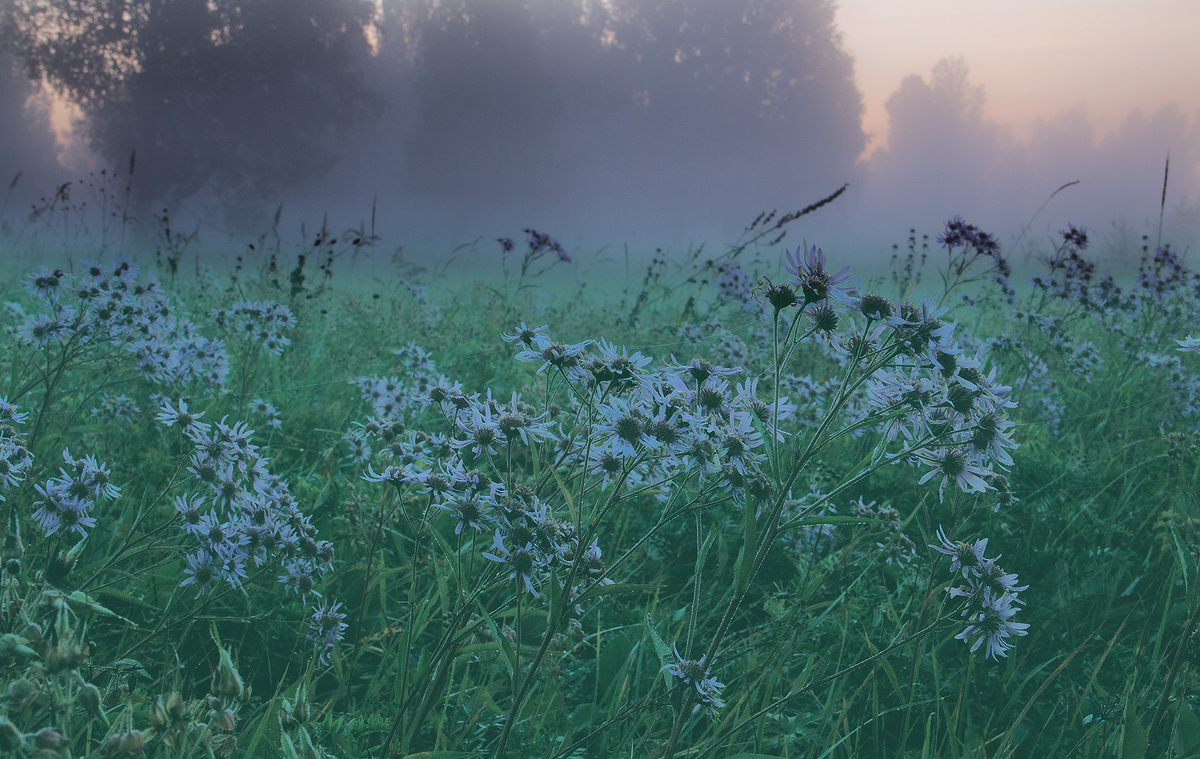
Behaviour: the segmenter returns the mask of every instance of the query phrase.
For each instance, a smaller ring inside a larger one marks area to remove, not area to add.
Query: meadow
[[[1087,232],[1068,226],[1018,280],[995,237],[955,217],[923,253],[913,241],[886,273],[845,270],[836,250],[781,244],[790,216],[760,215],[738,244],[714,253],[659,259],[614,293],[555,280],[572,258],[552,237],[534,230],[494,241],[498,277],[465,283],[407,264],[388,278],[350,283],[339,268],[370,236],[316,234],[301,251],[259,244],[219,271],[192,265],[178,236],[139,261],[68,246],[69,263],[0,272],[0,530],[0,755],[452,759],[471,757],[742,757],[1187,757],[1200,755],[1200,524],[1197,520],[1200,476],[1200,279],[1172,246],[1144,247],[1137,272],[1114,276],[1090,258]],[[91,249],[118,249],[110,233]]]

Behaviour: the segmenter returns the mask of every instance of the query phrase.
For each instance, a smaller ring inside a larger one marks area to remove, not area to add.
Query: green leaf
[[[106,597],[118,600],[129,604],[141,606],[144,608],[158,611],[157,607],[124,591],[111,587],[105,587],[94,590],[94,595]]]
[[[646,592],[661,590],[663,586],[644,584],[615,583],[608,585],[598,585],[594,586],[578,596],[575,603],[580,605],[586,600],[592,600],[601,597],[623,593]]]
[[[758,550],[757,540],[758,536],[756,508],[747,500],[742,509],[743,513],[743,543],[735,573],[735,588],[739,593],[748,586],[755,556]]]
[[[1185,585],[1185,589],[1190,592],[1191,582],[1189,574],[1189,563],[1188,552],[1184,546],[1182,538],[1174,524],[1169,524],[1170,530],[1176,548]]]
[[[1178,722],[1178,733],[1179,745],[1184,756],[1196,753],[1196,748],[1200,748],[1200,720],[1190,706],[1185,703],[1180,705],[1180,710]]]
[[[1144,759],[1148,746],[1148,735],[1136,716],[1131,702],[1127,705],[1126,712],[1124,736],[1122,747],[1121,759]]]
[[[884,524],[880,519],[854,517],[822,516],[802,519],[794,523],[797,526],[841,525],[858,524]]]
[[[505,664],[510,677],[514,677],[516,669],[516,658],[511,644],[508,640],[501,632],[488,612],[481,602],[477,598],[476,603],[489,628],[496,639]]]
[[[441,534],[437,529],[430,529],[429,531],[435,538],[441,547],[451,565],[455,577],[459,575],[459,558],[455,550]]]
[[[647,614],[646,623],[650,633],[653,645],[662,667],[675,663],[675,659],[671,650],[658,633],[649,614]],[[675,678],[662,671],[661,673],[665,678],[669,691],[673,691],[676,685]]]

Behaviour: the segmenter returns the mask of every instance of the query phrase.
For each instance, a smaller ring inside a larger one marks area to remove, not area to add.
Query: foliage
[[[438,282],[338,287],[331,254],[319,288],[288,287],[279,251],[221,275],[162,266],[169,286],[125,260],[26,273],[5,291],[0,492],[4,531],[0,596],[0,750],[60,756],[608,756],[628,751],[647,756],[1191,756],[1200,745],[1196,692],[1200,382],[1186,325],[1196,316],[1200,281],[1168,246],[1148,255],[1132,283],[1101,278],[1086,257],[1087,234],[1071,227],[1032,285],[1015,287],[996,239],[955,218],[943,236],[942,292],[914,299],[920,265],[898,262],[894,278],[855,285],[817,249],[787,251],[782,270],[756,270],[742,250],[657,281],[654,298],[562,298],[536,305],[540,266],[522,266],[519,282],[491,288]],[[557,251],[530,229],[530,251]]]

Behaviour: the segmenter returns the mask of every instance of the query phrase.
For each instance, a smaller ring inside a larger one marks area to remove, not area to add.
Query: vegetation
[[[1147,252],[1135,279],[1104,278],[1087,256],[1087,233],[1069,227],[1033,282],[1016,285],[996,239],[955,217],[939,239],[946,255],[896,260],[891,278],[856,283],[818,248],[789,250],[782,267],[751,261],[756,250],[778,255],[780,221],[760,216],[740,244],[711,259],[659,260],[620,298],[547,288],[542,274],[570,256],[544,233],[499,241],[503,282],[450,284],[409,269],[403,282],[345,285],[335,274],[339,254],[370,242],[370,233],[306,241],[307,258],[260,245],[223,274],[182,266],[169,232],[156,263],[110,258],[5,275],[0,398],[0,754],[17,756],[542,757],[1194,756],[1199,751],[1200,581],[1200,391],[1193,336],[1200,280],[1168,245]]]

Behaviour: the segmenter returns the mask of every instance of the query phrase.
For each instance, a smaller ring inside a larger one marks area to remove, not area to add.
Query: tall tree
[[[866,143],[860,125],[861,99],[853,79],[853,61],[841,47],[832,3],[825,0],[573,0],[399,0],[391,5],[387,25],[413,62],[418,99],[416,124],[405,144],[410,180],[428,192],[480,193],[489,187],[508,193],[548,187],[547,196],[600,175],[632,183],[627,196],[653,191],[677,204],[712,195],[716,181],[731,192],[786,181],[841,182]]]
[[[34,80],[45,80],[84,110],[86,140],[113,165],[122,165],[137,150],[136,193],[141,200],[174,206],[207,185],[221,194],[229,210],[317,175],[336,161],[338,144],[362,120],[377,111],[378,99],[363,83],[362,62],[369,54],[367,31],[377,13],[373,0],[15,0],[3,20],[0,35]]]

